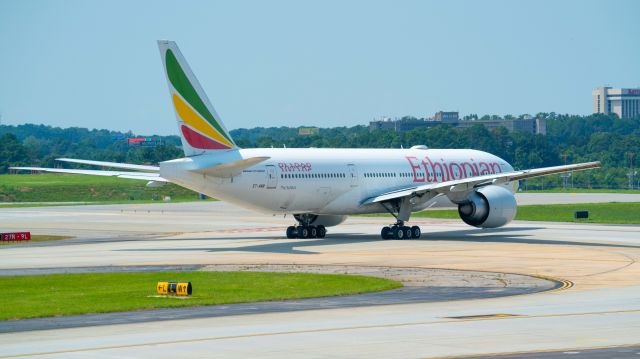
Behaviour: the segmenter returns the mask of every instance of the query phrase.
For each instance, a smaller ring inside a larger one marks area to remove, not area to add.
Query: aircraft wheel
[[[316,238],[318,233],[317,228],[314,226],[310,226],[309,229],[309,238]]]
[[[419,226],[412,226],[411,229],[411,237],[415,239],[419,239],[421,236],[421,230]]]
[[[317,228],[317,237],[320,238],[325,238],[326,234],[326,229],[323,225],[319,225]]]
[[[289,226],[286,231],[286,234],[287,238],[292,239],[297,237],[296,228],[295,226]]]
[[[405,238],[405,233],[402,227],[395,227],[393,230],[393,234],[395,239],[401,240]]]
[[[303,238],[308,238],[309,234],[308,228],[304,226],[298,226],[297,229],[297,237],[300,238],[305,239]]]
[[[391,237],[391,230],[390,228],[385,226],[385,227],[382,228],[381,233],[381,238],[384,239],[390,239]]]
[[[407,239],[411,239],[412,237],[412,231],[410,227],[405,226],[401,228],[404,233],[404,238]]]

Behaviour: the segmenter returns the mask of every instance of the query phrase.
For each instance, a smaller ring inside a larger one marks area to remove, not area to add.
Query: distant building
[[[388,118],[378,121],[371,121],[369,127],[370,131],[381,130],[392,130],[398,132],[404,132],[412,130],[416,128],[427,128],[446,124],[456,128],[468,128],[477,125],[482,125],[489,129],[504,127],[510,132],[519,131],[535,134],[541,134],[546,135],[546,120],[535,118],[524,118],[509,120],[502,119],[488,120],[460,120],[458,112],[450,112],[438,111],[432,119],[427,119],[405,118],[395,121]]]
[[[315,127],[301,127],[300,129],[299,127],[298,135],[301,136],[307,136],[314,135],[319,133],[319,128]]]
[[[155,147],[163,144],[162,139],[158,137],[135,137],[131,138],[127,138],[127,142],[129,146],[134,146]]]
[[[595,113],[610,114],[615,113],[621,118],[632,118],[640,115],[640,88],[622,88],[600,87],[592,90],[593,102],[593,112]]]
[[[458,122],[459,116],[458,112],[446,112],[440,111],[435,114],[433,118],[421,119],[410,117],[405,117],[398,120],[394,120],[384,117],[378,121],[375,120],[370,122],[369,127],[370,131],[379,130],[393,130],[397,132],[404,132],[419,128],[427,128],[436,126],[445,123],[454,125]]]
[[[389,118],[384,118],[383,120],[375,121],[375,120],[370,122],[369,127],[370,131],[379,130],[392,130],[398,132],[404,132],[412,130],[418,128],[424,128],[433,127],[439,124],[432,120],[419,119],[415,118],[403,118],[399,120],[392,120]]]
[[[457,112],[447,112],[439,111],[435,113],[434,118],[435,121],[439,121],[443,123],[457,123],[459,120],[459,113]]]
[[[539,134],[546,135],[547,131],[546,130],[547,128],[546,123],[546,119],[544,118],[537,118],[535,119],[536,123],[536,132],[534,133]]]
[[[546,120],[537,118],[520,118],[522,119],[504,120],[506,119],[486,120],[480,120],[458,121],[456,128],[468,128],[477,125],[482,125],[488,129],[493,129],[501,127],[505,128],[510,132],[518,131],[533,134],[539,134],[546,135]]]

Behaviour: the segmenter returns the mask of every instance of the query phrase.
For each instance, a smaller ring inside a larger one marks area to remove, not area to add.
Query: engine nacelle
[[[503,226],[512,221],[516,214],[517,208],[517,204],[514,196],[510,191],[503,187],[495,185],[489,185],[478,189],[470,194],[464,202],[459,203],[458,208],[459,215],[464,222],[472,226],[483,228],[495,228]]]
[[[304,223],[308,221],[308,225],[312,225],[317,226],[321,225],[327,227],[336,226],[343,222],[347,219],[347,215],[326,215],[304,214],[295,214],[294,217],[297,221]]]

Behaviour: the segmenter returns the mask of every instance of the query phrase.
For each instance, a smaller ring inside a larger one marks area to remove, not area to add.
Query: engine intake
[[[483,228],[495,228],[503,226],[509,223],[515,216],[517,209],[517,204],[514,196],[510,191],[503,187],[494,185],[488,185],[470,193],[465,201],[459,203],[458,208],[459,215],[464,222],[472,226]]]

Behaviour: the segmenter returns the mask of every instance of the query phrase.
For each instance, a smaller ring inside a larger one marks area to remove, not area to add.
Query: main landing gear
[[[416,226],[409,227],[404,225],[404,222],[409,220],[411,212],[411,203],[409,197],[403,197],[403,198],[390,202],[383,202],[382,205],[390,214],[396,218],[397,222],[390,226],[383,227],[381,231],[381,239],[396,239],[400,240],[405,239],[418,239],[421,235],[421,231],[420,227]]]
[[[420,227],[416,226],[404,226],[404,223],[402,221],[398,221],[397,223],[391,226],[387,226],[383,227],[381,231],[381,235],[382,239],[396,239],[400,240],[405,239],[419,239],[421,235],[421,231]]]
[[[326,228],[322,225],[316,226],[308,225],[310,226],[302,225],[297,226],[289,226],[286,232],[287,238],[291,239],[298,238],[324,238],[326,234]]]
[[[288,227],[286,232],[287,238],[291,239],[298,238],[304,239],[305,238],[324,238],[326,234],[326,229],[324,225],[316,225],[318,226],[311,225],[317,218],[319,216],[312,214],[297,214],[293,216],[298,222],[298,226],[292,226]]]

